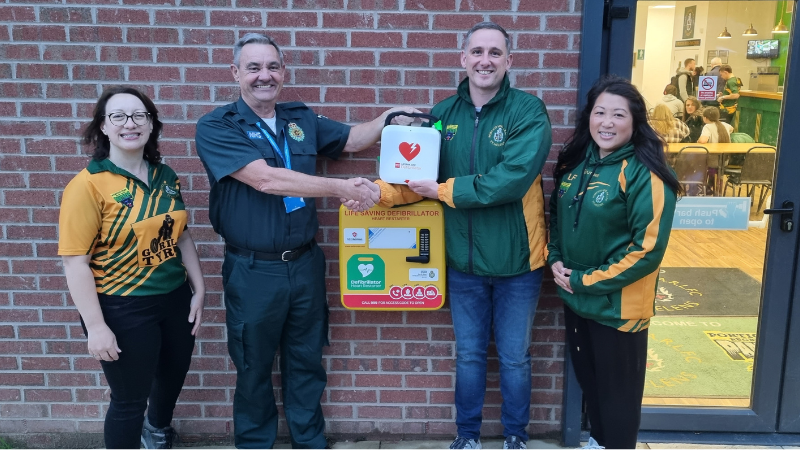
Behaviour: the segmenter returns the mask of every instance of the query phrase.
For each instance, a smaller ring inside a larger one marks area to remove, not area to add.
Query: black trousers
[[[168,426],[172,419],[173,411],[190,365],[195,339],[191,334],[193,324],[188,321],[192,293],[188,282],[168,294],[148,296],[118,296],[98,294],[105,322],[116,336],[118,347],[122,350],[117,361],[100,361],[111,392],[111,402],[105,418],[104,435],[106,448],[139,448],[145,410],[151,425],[160,428]]]
[[[647,353],[647,330],[632,333],[620,331],[592,320],[582,318],[565,305],[565,319],[567,343],[579,383],[584,393],[590,425],[590,435],[602,446],[609,448],[635,448],[641,417],[641,406],[645,380]]]
[[[293,448],[324,448],[327,444],[324,434],[325,423],[320,401],[327,382],[326,372],[322,362],[322,351],[328,337],[328,310],[325,281],[325,259],[321,249],[315,243],[310,250],[294,261],[263,261],[226,252],[222,269],[229,354],[237,370],[236,390],[233,401],[234,443],[237,448],[272,448],[278,432],[278,416],[272,374],[275,356],[279,349],[283,408]]]

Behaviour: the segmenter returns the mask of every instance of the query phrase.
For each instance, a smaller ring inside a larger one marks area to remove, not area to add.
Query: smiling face
[[[255,112],[266,109],[273,109],[284,82],[284,68],[281,64],[277,49],[273,45],[252,43],[242,47],[239,62],[239,66],[231,65],[231,69],[234,79],[239,83],[243,99]]]
[[[598,96],[592,109],[590,120],[590,134],[600,150],[601,158],[620,148],[630,141],[633,133],[633,121],[628,102],[624,97],[604,92]]]
[[[511,66],[512,58],[506,45],[505,38],[500,31],[493,29],[479,29],[470,36],[466,50],[461,53],[461,63],[467,72],[471,92],[477,91],[494,94],[499,88],[507,71]]]
[[[148,141],[153,128],[152,121],[148,119],[143,125],[136,124],[132,118],[126,117],[126,121],[124,125],[116,125],[111,123],[108,115],[114,113],[122,113],[128,115],[132,115],[137,112],[142,113],[147,113],[147,109],[140,99],[133,95],[124,93],[114,95],[108,99],[105,108],[106,117],[101,127],[101,131],[109,137],[110,152],[132,152],[136,151],[143,152],[145,145]]]

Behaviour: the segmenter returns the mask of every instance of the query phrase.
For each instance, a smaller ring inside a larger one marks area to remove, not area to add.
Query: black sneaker
[[[141,443],[145,449],[171,449],[175,438],[176,434],[173,428],[169,426],[162,428],[156,428],[149,424],[147,417],[145,417],[141,437]]]

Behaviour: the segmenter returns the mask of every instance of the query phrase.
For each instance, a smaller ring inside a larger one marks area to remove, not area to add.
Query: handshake
[[[353,211],[359,212],[367,210],[380,202],[380,189],[378,185],[364,178],[352,178],[344,181],[345,186],[340,200],[345,207]]]

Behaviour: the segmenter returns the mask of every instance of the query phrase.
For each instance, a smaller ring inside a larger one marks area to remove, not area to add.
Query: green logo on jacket
[[[605,189],[601,189],[601,190],[595,192],[592,196],[592,201],[594,205],[599,206],[600,206],[605,203],[609,196],[609,192]]]
[[[493,127],[489,134],[490,142],[494,145],[499,147],[504,145],[506,135],[504,127],[502,125],[498,125]]]

